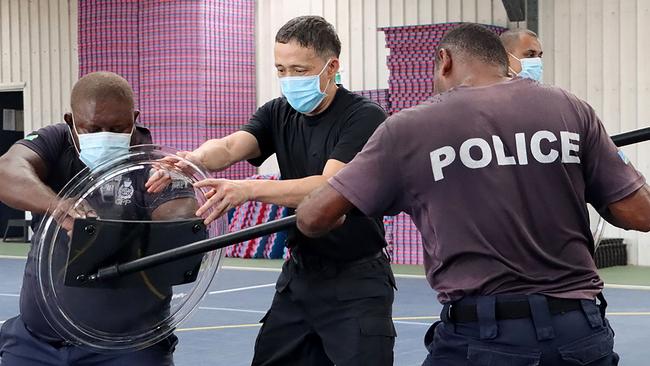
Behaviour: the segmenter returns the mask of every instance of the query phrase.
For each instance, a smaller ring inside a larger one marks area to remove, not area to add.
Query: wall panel
[[[77,55],[77,7],[76,0],[0,0],[0,91],[4,88],[24,84],[23,94],[25,111],[25,131],[30,132],[43,126],[62,121],[62,114],[69,109],[69,99],[71,87],[76,80],[78,72]]]
[[[650,52],[647,41],[650,30],[650,0],[540,0],[540,35],[544,50],[544,78],[546,82],[566,88],[592,105],[602,120],[608,132],[612,134],[648,126],[650,122],[650,71],[646,65]],[[627,232],[609,227],[606,231],[607,236],[624,236],[630,246],[628,251],[630,263],[650,265],[650,235]],[[624,148],[624,152],[644,175],[650,176],[650,144],[646,143]]]
[[[387,88],[388,72],[386,65],[386,57],[388,53],[385,47],[383,32],[377,32],[378,27],[437,23],[452,21],[476,21],[503,26],[508,26],[506,13],[501,0],[308,0],[257,0],[257,100],[258,106],[280,94],[276,77],[273,71],[273,38],[278,29],[288,20],[299,15],[321,15],[336,27],[342,42],[341,65],[341,74],[343,85],[352,90]]]

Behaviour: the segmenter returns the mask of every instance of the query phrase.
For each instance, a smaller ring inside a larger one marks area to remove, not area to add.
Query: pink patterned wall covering
[[[80,76],[93,71],[108,70],[124,76],[133,86],[141,114],[140,123],[151,129],[155,142],[181,150],[194,149],[207,139],[221,137],[238,130],[239,126],[247,122],[256,107],[255,92],[255,0],[189,0],[181,1],[127,0],[79,0],[79,54]],[[255,173],[255,168],[246,163],[240,163],[218,175],[241,180]]]

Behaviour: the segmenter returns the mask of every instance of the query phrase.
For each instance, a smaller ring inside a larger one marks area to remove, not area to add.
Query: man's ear
[[[140,111],[139,110],[135,110],[134,113],[134,123],[136,123],[138,118],[140,114]]]
[[[340,66],[340,62],[338,58],[333,58],[330,62],[328,66],[326,72],[327,70],[328,79],[334,77],[339,70]]]
[[[443,48],[439,50],[440,68],[441,75],[446,76],[447,76],[452,73],[451,72],[453,65],[453,61],[450,53],[449,50]]]
[[[68,112],[64,114],[64,120],[72,130],[74,128],[72,114]]]

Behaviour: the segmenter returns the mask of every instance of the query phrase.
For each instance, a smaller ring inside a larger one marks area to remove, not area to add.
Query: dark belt
[[[23,322],[25,328],[30,335],[35,338],[39,339],[39,340],[48,344],[54,348],[59,349],[65,347],[74,346],[74,344],[70,342],[61,339],[57,339],[45,336],[43,336],[36,332],[32,330]]]
[[[338,261],[319,256],[311,255],[302,255],[298,252],[291,256],[292,261],[302,268],[316,269],[331,268],[345,268],[354,266],[383,258],[387,258],[382,249],[374,254],[350,261],[346,261],[344,260]]]
[[[356,260],[350,261],[345,261],[340,264],[342,266],[352,266],[368,262],[374,260],[386,257],[382,249],[381,251],[377,252],[376,253]]]
[[[495,307],[495,316],[496,320],[531,318],[531,312],[529,302],[524,300],[516,301],[501,301],[497,300]],[[478,320],[476,305],[463,305],[451,305],[449,309],[449,317],[452,322],[459,323],[464,323],[477,322]],[[549,312],[553,315],[560,314],[581,309],[581,304],[580,300],[555,298],[547,297]]]

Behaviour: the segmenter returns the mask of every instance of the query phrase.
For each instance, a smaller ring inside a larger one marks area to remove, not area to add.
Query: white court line
[[[208,310],[223,311],[238,312],[247,313],[262,314],[266,314],[266,311],[244,309],[226,308],[218,307],[199,307],[200,310]],[[412,321],[394,320],[394,323],[399,324],[414,325],[429,326],[433,323],[429,323]]]
[[[415,322],[409,321],[405,321],[393,320],[394,323],[397,324],[417,325],[427,326],[431,326],[433,323]]]
[[[281,272],[281,269],[274,268],[256,267],[229,266],[224,266],[221,268],[229,270],[250,271],[277,272]],[[605,288],[625,289],[629,290],[633,290],[650,291],[650,286],[644,285],[630,285],[612,284],[606,283]],[[416,279],[426,279],[426,275],[400,274],[393,275],[397,278]]]
[[[277,268],[255,267],[229,266],[221,266],[222,269],[230,270],[249,271],[272,272],[281,272],[281,269]],[[644,285],[632,285],[612,284],[606,283],[604,287],[607,288],[630,290],[650,291],[650,286]],[[395,278],[420,279],[426,279],[426,275],[424,275],[395,274]],[[0,255],[0,259],[27,259],[27,257],[19,256],[6,256]],[[209,294],[223,293],[222,292],[217,292],[212,292]],[[228,292],[235,292],[233,291],[225,290],[223,291]],[[242,290],[248,289],[249,288],[242,288]],[[237,289],[232,290],[242,291]],[[0,296],[4,296],[1,293]]]
[[[228,311],[235,312],[251,313],[258,314],[266,314],[266,311],[242,309],[226,308],[214,307],[199,307],[199,309],[204,310]],[[433,323],[418,322],[410,321],[405,321],[396,320],[393,322],[397,324],[416,325],[429,326]]]
[[[236,288],[223,290],[213,291],[209,292],[210,295],[226,293],[236,292],[248,290],[261,288],[272,287],[276,285],[275,283],[272,283],[268,284],[252,286],[251,286]]]
[[[0,259],[27,259],[27,256],[18,256],[4,255],[0,255]]]
[[[228,270],[249,271],[272,272],[281,272],[280,268],[256,267],[234,266],[223,266],[220,268]],[[400,278],[409,278],[422,279],[426,279],[426,275],[419,275],[399,274],[395,274],[395,277]]]
[[[256,267],[251,267],[233,266],[223,266],[220,268],[228,270],[250,271],[271,272],[281,272],[281,269],[279,268]]]
[[[606,289],[607,288],[620,289],[635,290],[650,291],[650,286],[638,285],[629,285],[611,284],[607,284],[607,283],[604,285]]]
[[[0,293],[0,296],[5,297],[18,297],[21,295],[17,294],[5,293]]]
[[[417,279],[425,279],[426,281],[426,276],[424,275],[419,275],[401,274],[394,274],[394,277],[398,278]]]
[[[204,310],[210,310],[225,311],[238,312],[249,313],[262,314],[266,314],[266,311],[251,310],[245,309],[224,308],[220,307],[199,307],[199,309]]]

